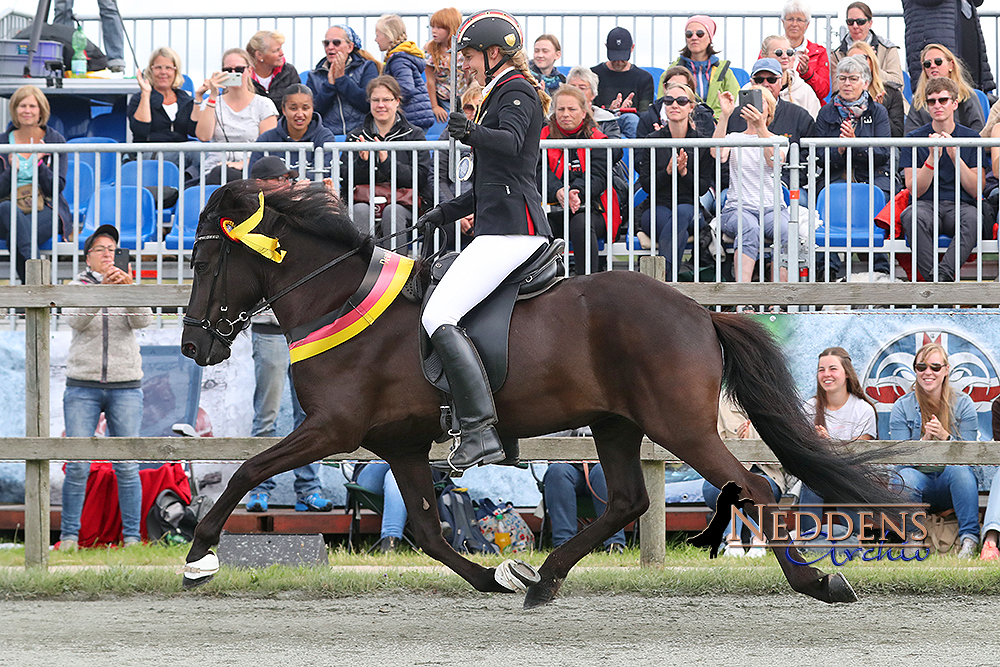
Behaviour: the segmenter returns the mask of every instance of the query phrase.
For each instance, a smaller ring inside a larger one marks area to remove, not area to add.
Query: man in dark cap
[[[617,114],[622,136],[635,139],[639,115],[653,102],[655,86],[652,75],[648,72],[634,65],[630,61],[634,47],[632,36],[626,28],[616,27],[609,32],[606,44],[608,60],[591,68],[599,80],[598,93],[594,100],[593,104]]]

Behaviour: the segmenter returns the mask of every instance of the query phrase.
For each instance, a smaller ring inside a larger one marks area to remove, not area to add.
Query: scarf
[[[833,98],[833,104],[840,115],[841,120],[855,120],[861,116],[867,111],[870,98],[868,91],[863,91],[857,100],[850,102],[843,101],[839,94]]]

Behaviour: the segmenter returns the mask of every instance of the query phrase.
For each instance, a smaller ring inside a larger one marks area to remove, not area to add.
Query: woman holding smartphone
[[[256,94],[251,76],[252,60],[247,52],[239,48],[226,50],[223,56],[222,71],[213,73],[195,92],[196,107],[191,116],[196,122],[196,135],[199,140],[207,142],[254,143],[260,135],[277,127],[278,110],[269,98]],[[242,152],[229,151],[224,153],[205,153],[201,167],[207,184],[218,184],[243,178],[243,169],[247,156]],[[199,181],[195,178],[186,185],[197,185]],[[221,180],[223,168],[227,171],[225,181]]]

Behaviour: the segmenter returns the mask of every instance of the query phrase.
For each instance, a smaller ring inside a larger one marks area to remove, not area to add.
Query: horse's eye
[[[208,262],[196,261],[193,264],[193,269],[195,273],[200,274],[207,272],[208,268]]]

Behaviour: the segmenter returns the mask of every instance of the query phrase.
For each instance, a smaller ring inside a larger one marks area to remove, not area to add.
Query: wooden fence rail
[[[26,286],[0,286],[0,307],[26,309],[26,406],[27,426],[25,438],[0,438],[0,459],[26,460],[25,511],[25,562],[28,567],[46,567],[48,562],[49,510],[48,461],[104,459],[121,460],[244,460],[279,440],[264,438],[49,438],[49,325],[52,309],[64,307],[137,306],[183,308],[190,299],[189,284],[164,284],[124,286],[74,286],[45,284],[50,274],[48,260],[29,260]],[[705,306],[759,303],[788,305],[869,304],[933,306],[938,304],[1000,306],[1000,284],[996,283],[896,283],[890,284],[828,283],[682,283],[675,286]],[[665,462],[677,460],[647,440],[641,449],[641,461],[651,509],[640,520],[640,563],[646,567],[663,564],[665,544],[664,495]],[[986,442],[923,443],[898,463],[1000,463],[998,452]],[[533,438],[522,441],[523,460],[592,460],[597,456],[590,438]],[[737,458],[745,462],[774,462],[774,457],[760,441],[726,441]],[[642,257],[640,271],[663,281],[665,261],[660,257]],[[372,456],[358,451],[332,460],[366,459]],[[444,458],[444,449],[432,449],[431,458]]]

